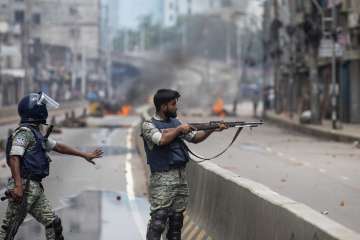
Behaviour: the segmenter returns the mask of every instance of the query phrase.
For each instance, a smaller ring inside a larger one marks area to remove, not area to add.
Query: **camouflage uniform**
[[[152,173],[150,177],[149,192],[150,196],[151,212],[153,212],[159,209],[170,208],[177,212],[183,212],[186,208],[188,200],[189,194],[189,190],[188,185],[186,180],[185,169],[178,169],[174,170],[171,170],[167,172]],[[151,150],[155,145],[159,145],[160,140],[162,135],[159,129],[157,129],[151,121],[147,119],[142,125],[142,136]],[[195,136],[196,132],[191,132],[182,138],[190,143]],[[162,118],[157,115],[153,117],[158,120]]]
[[[45,196],[43,187],[40,182],[30,181],[28,187],[24,193],[26,200],[26,211],[44,226],[48,226],[52,224],[56,216],[52,209],[49,202]],[[14,133],[13,141],[10,155],[23,156],[26,150],[31,149],[35,146],[36,141],[30,129],[23,127]],[[5,218],[2,223],[0,230],[0,240],[4,240],[6,236],[6,231],[24,209],[21,209],[21,205],[10,199],[9,202]],[[55,147],[56,143],[53,139],[49,138],[45,145],[45,148],[47,152],[51,151]],[[46,236],[47,240],[55,240],[55,233],[53,228],[46,228]],[[15,188],[15,183],[14,179],[9,179],[8,188],[10,190]],[[26,180],[23,180],[24,190],[26,184]]]

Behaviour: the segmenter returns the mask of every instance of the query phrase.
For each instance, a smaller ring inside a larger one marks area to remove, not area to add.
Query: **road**
[[[45,191],[54,208],[63,219],[65,239],[135,239],[144,239],[148,215],[148,204],[146,198],[145,174],[144,167],[134,148],[132,126],[138,122],[140,118],[135,117],[107,117],[103,119],[89,119],[88,123],[92,126],[88,128],[70,129],[63,128],[63,133],[52,136],[58,141],[83,150],[91,150],[97,147],[102,147],[104,151],[104,157],[96,161],[96,167],[79,158],[64,156],[57,154],[52,154],[51,175],[44,181]],[[39,225],[29,218],[19,233],[16,239],[39,239],[38,237],[43,230]],[[4,217],[5,203],[0,205],[0,217]],[[116,127],[122,125],[120,129]]]
[[[276,192],[300,202],[304,203],[319,212],[323,213],[332,219],[360,233],[360,224],[358,220],[360,213],[359,201],[360,197],[360,150],[349,144],[334,142],[316,138],[291,131],[266,123],[265,125],[251,131],[248,129],[243,131],[231,149],[213,162],[221,167],[229,170],[244,178],[248,178],[267,186]],[[206,156],[214,155],[224,149],[233,137],[235,130],[227,130],[220,133],[215,133],[203,143],[195,145],[189,144],[190,148],[201,155]],[[204,121],[214,119],[209,117],[200,119],[192,117],[187,117],[183,119],[188,122]],[[239,118],[247,120],[254,120],[245,112]],[[230,118],[228,120],[235,120]]]
[[[64,221],[64,229],[65,237],[71,239],[110,239],[114,238],[129,239],[144,239],[148,215],[148,204],[146,198],[146,180],[144,166],[134,149],[131,126],[140,120],[136,115],[132,117],[107,117],[103,119],[89,118],[89,128],[63,129],[63,133],[53,136],[56,140],[84,150],[91,150],[98,146],[104,148],[105,156],[97,161],[97,166],[92,166],[82,159],[52,154],[51,175],[44,182],[46,193],[52,204]],[[254,131],[245,130],[231,149],[213,163],[238,174],[242,177],[251,179],[267,186],[281,194],[303,203],[320,212],[327,212],[330,218],[356,231],[360,231],[358,198],[360,200],[360,180],[358,174],[360,170],[360,151],[350,145],[322,140],[297,133],[267,123]],[[227,130],[220,133],[215,133],[203,143],[197,145],[189,144],[190,148],[203,155],[208,156],[222,150],[231,139],[235,131]],[[30,218],[18,234],[18,239],[25,235],[37,235],[44,230]],[[210,116],[200,118],[188,116],[181,119],[191,122],[211,120]],[[0,205],[0,217],[4,216],[5,204]],[[240,118],[250,120],[249,116],[245,115]],[[234,120],[232,117],[225,120]]]

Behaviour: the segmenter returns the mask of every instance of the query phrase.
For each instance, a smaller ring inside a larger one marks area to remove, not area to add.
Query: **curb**
[[[324,139],[330,140],[338,142],[352,143],[356,141],[360,142],[360,136],[351,135],[342,133],[335,130],[324,130],[319,128],[319,127],[311,125],[305,125],[292,122],[294,121],[284,119],[275,115],[275,114],[271,113],[267,113],[265,117],[266,120],[271,122],[281,127],[287,128],[295,131],[314,136]]]

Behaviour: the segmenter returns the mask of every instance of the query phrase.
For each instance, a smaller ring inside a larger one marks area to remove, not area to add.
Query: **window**
[[[173,7],[173,2],[170,2],[169,5],[169,9],[173,9],[174,5]]]
[[[212,0],[210,0],[210,8],[213,8],[214,6],[214,1]],[[190,2],[190,0],[189,0],[189,4]]]
[[[78,8],[75,6],[71,6],[69,9],[69,13],[71,16],[75,16],[79,14]]]
[[[82,60],[82,53],[81,55],[80,53],[76,55],[76,58],[78,62],[81,62]]]
[[[24,11],[20,10],[16,10],[14,13],[14,19],[15,23],[20,23],[20,24],[24,23],[25,19],[25,16]]]
[[[11,56],[6,56],[6,68],[13,68],[13,61],[11,60],[13,60]]]
[[[74,39],[79,39],[80,37],[80,35],[81,33],[79,28],[71,28],[70,31],[70,37]]]
[[[37,25],[40,25],[41,23],[41,15],[38,13],[34,13],[32,19],[33,17],[33,23]]]

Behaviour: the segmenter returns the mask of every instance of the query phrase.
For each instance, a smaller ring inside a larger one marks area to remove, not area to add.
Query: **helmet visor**
[[[43,104],[47,106],[47,108],[53,108],[55,109],[59,107],[59,103],[57,102],[46,94],[42,92],[38,94],[40,95],[40,96],[37,102],[38,106],[39,105]]]

